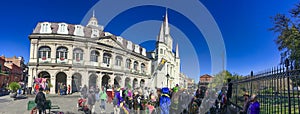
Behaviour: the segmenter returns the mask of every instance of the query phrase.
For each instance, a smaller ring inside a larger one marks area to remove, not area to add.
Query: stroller
[[[86,114],[90,114],[90,111],[87,104],[87,100],[83,98],[79,98],[78,100],[77,107],[78,107],[78,111],[82,111]]]

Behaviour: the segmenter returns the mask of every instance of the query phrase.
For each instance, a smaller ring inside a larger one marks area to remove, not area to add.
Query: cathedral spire
[[[164,19],[165,31],[165,35],[169,35],[170,31],[169,30],[168,15],[168,9],[166,7],[165,21]]]
[[[166,44],[165,40],[166,42],[166,35],[167,37],[170,33],[169,25],[168,20],[168,16],[167,7],[166,9],[166,13],[164,17],[164,20],[160,28],[160,31],[157,37],[157,41],[160,42],[165,42]]]
[[[179,51],[178,42],[176,45],[176,50],[175,54],[176,58],[179,58]]]

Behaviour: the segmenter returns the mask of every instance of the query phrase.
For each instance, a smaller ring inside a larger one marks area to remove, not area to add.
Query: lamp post
[[[166,75],[167,79],[167,87],[169,87],[168,84],[170,76],[169,74]]]

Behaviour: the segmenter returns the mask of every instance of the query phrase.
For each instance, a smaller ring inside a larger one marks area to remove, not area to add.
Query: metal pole
[[[169,77],[167,75],[167,87],[170,87],[168,85]]]
[[[253,71],[251,71],[250,78],[251,82],[250,80],[250,95],[252,95],[252,83]]]
[[[289,61],[287,58],[285,61],[286,69],[287,83],[288,88],[287,86],[288,92],[288,113],[291,114],[291,104],[290,91],[290,83],[289,70]]]
[[[235,102],[236,100],[236,104],[237,106],[238,96],[238,76],[236,76],[236,98]]]

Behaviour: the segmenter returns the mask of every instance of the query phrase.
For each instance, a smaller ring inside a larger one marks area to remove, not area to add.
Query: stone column
[[[53,86],[54,87],[50,88],[50,94],[55,94],[56,82],[56,77],[50,74],[50,77],[51,83]]]
[[[34,57],[32,58],[37,59],[38,49],[38,43],[37,41],[34,45],[34,54],[33,52]]]
[[[53,45],[50,45],[51,51],[51,63],[56,63],[56,47],[57,49],[56,44]]]
[[[70,71],[69,70],[67,74],[66,72],[67,76],[67,80],[66,85],[68,90],[68,85],[70,85],[71,86],[70,91],[71,93],[72,89],[72,79]],[[67,90],[67,92],[68,92],[68,91]]]
[[[110,84],[112,86],[114,86],[114,80],[115,76],[113,75],[109,75],[110,79],[109,85]]]
[[[84,85],[88,86],[88,74],[89,76],[88,71],[85,70],[82,74],[81,83],[82,85],[80,86],[84,87]]]
[[[30,59],[33,59],[34,51],[34,44],[31,43],[30,46]]]
[[[115,55],[115,53],[111,53],[112,57],[111,55],[110,64],[110,68],[114,68],[115,64],[116,53]]]
[[[101,84],[101,82],[102,81],[101,78],[102,78],[101,73],[100,74],[96,74],[97,76],[97,84],[101,90],[102,85]]]
[[[73,54],[74,46],[73,45],[71,46],[66,46],[68,49],[68,55],[67,53],[68,57],[67,59],[68,61],[67,65],[68,64],[73,64]]]
[[[83,49],[83,60],[85,65],[90,62],[90,57],[91,49],[89,48],[91,48],[89,45],[88,47]]]
[[[98,60],[100,61],[98,61],[100,64],[103,63],[103,57],[104,51],[103,50],[99,50],[99,59]]]
[[[34,81],[33,78],[33,74],[34,76],[33,71],[34,73],[34,68],[30,66],[28,72],[28,85],[26,86],[31,87],[32,87],[33,81]]]

